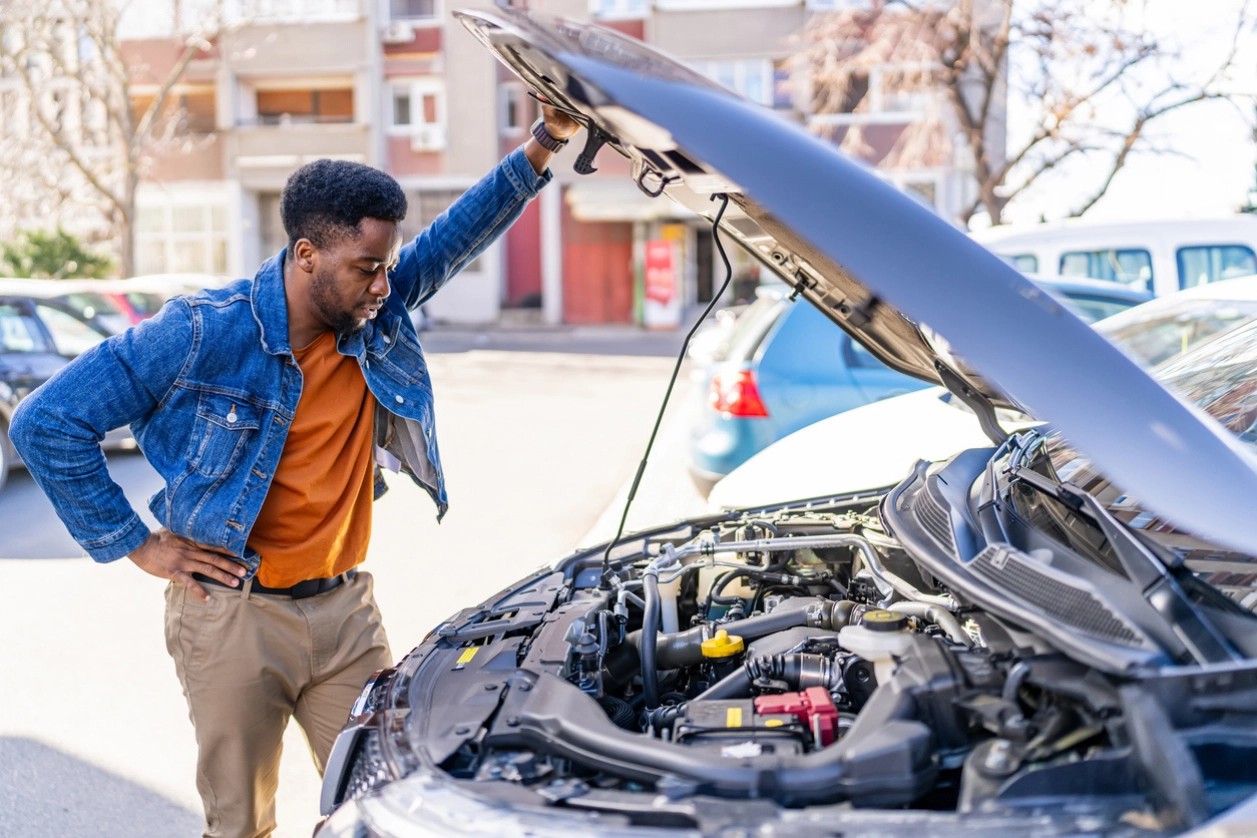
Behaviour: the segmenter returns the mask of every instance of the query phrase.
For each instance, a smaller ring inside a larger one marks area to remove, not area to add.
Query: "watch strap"
[[[545,124],[544,118],[538,118],[533,124],[531,128],[531,134],[541,146],[552,153],[557,152],[567,145],[567,140],[560,139],[553,136],[548,130]]]

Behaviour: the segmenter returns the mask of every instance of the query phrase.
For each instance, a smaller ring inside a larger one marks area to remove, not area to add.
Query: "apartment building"
[[[137,194],[136,261],[140,273],[190,271],[245,275],[285,244],[277,203],[286,177],[300,164],[323,157],[353,160],[386,169],[399,180],[412,204],[403,232],[413,236],[505,154],[523,142],[539,110],[522,85],[488,56],[455,19],[448,0],[252,0],[224,2],[228,18],[171,91],[170,107],[179,114],[179,142],[156,149]],[[681,210],[666,199],[648,199],[629,180],[626,160],[605,149],[591,177],[573,173],[580,137],[554,161],[555,182],[541,194],[502,242],[488,251],[427,306],[429,316],[441,322],[486,323],[509,317],[556,323],[636,323],[665,328],[677,325],[690,308],[709,299],[722,276],[708,223]],[[678,56],[720,83],[790,119],[806,123],[805,96],[790,85],[785,64],[793,37],[824,0],[530,0],[535,9],[572,18],[589,19]],[[177,21],[164,32],[131,32],[122,51],[133,71],[132,99],[141,110],[152,100],[178,55]],[[935,168],[891,176],[944,213],[967,196],[967,174],[950,160]],[[921,117],[913,102],[888,97],[875,108],[849,118],[875,122],[870,163],[906,122]],[[744,279],[755,267],[739,259],[734,272]]]
[[[535,305],[546,322],[584,323],[633,322],[662,327],[678,326],[693,308],[708,301],[724,277],[709,224],[664,199],[649,199],[630,182],[626,162],[611,150],[600,155],[596,175],[576,176],[571,165],[580,149],[569,146],[554,167],[557,187],[510,232],[502,301],[506,311]],[[715,81],[788,119],[822,130],[837,144],[856,125],[864,139],[863,162],[875,167],[886,158],[908,126],[938,114],[926,94],[902,95],[883,83],[882,70],[874,68],[862,87],[858,112],[821,117],[808,113],[808,90],[790,77],[787,61],[809,16],[856,0],[538,0],[533,7],[571,18],[589,19],[677,56]],[[973,197],[977,188],[962,156],[938,156],[913,167],[882,170],[879,174],[950,218]],[[499,135],[503,150],[521,139],[535,112],[520,84],[504,71],[499,71]],[[759,267],[731,247],[736,289],[752,286]],[[458,40],[457,49],[479,49]]]

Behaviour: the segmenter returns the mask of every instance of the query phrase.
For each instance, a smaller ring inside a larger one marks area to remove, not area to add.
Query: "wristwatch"
[[[545,123],[544,118],[538,118],[533,124],[531,128],[531,133],[534,138],[543,148],[553,153],[556,153],[566,146],[568,141],[564,139],[559,139],[553,136],[548,130]]]

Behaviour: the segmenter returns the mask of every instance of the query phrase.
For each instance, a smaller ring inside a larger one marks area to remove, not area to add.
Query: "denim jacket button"
[[[403,404],[405,403],[405,399],[400,395],[395,395],[395,401],[399,404]]]
[[[391,344],[391,339],[388,335],[384,335],[383,334],[382,339],[385,344]]]

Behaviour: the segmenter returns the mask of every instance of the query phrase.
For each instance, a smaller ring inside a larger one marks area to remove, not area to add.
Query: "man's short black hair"
[[[306,238],[319,248],[330,247],[342,236],[356,237],[361,234],[360,222],[367,217],[393,222],[402,222],[407,212],[407,200],[397,181],[386,173],[363,164],[340,160],[321,159],[302,166],[289,177],[280,198],[280,211],[290,250],[299,239]]]

